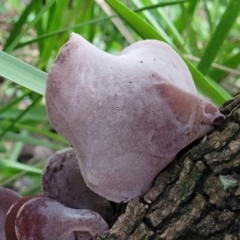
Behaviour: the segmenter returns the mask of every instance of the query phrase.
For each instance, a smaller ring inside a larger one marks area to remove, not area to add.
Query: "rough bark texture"
[[[158,176],[152,189],[141,199],[134,199],[129,202],[124,213],[119,216],[113,227],[97,238],[103,240],[117,239],[122,240],[127,239],[131,240],[190,239],[208,239],[213,240],[222,239],[227,240],[234,239],[240,239],[240,125],[240,94],[235,99],[227,103],[221,108],[221,112],[226,115],[226,120],[223,126],[216,129],[200,141],[196,142],[179,154],[178,158],[162,172]]]

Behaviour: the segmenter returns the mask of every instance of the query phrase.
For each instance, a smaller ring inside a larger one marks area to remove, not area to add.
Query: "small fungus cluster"
[[[108,228],[107,222],[111,222],[112,213],[112,209],[108,201],[90,190],[86,185],[82,177],[77,161],[76,157],[72,149],[68,148],[53,154],[46,162],[42,177],[42,194],[40,195],[25,197],[22,198],[12,190],[4,188],[0,188],[0,240],[27,240],[31,239],[35,240],[90,240]]]
[[[93,239],[107,229],[112,219],[113,210],[108,200],[118,203],[142,196],[151,188],[152,184],[158,173],[162,170],[175,158],[177,153],[193,141],[203,136],[224,121],[224,117],[212,103],[198,95],[191,75],[186,65],[179,55],[168,45],[162,42],[153,40],[140,41],[129,46],[116,56],[105,53],[78,35],[73,33],[70,39],[61,49],[55,62],[48,75],[46,95],[46,107],[52,125],[73,147],[58,152],[51,156],[46,163],[42,178],[42,195],[22,198],[10,190],[0,188],[0,238],[8,240],[26,240],[30,239],[49,240],[86,240]]]

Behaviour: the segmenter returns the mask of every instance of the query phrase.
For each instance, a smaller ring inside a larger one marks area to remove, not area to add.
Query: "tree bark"
[[[134,199],[129,202],[124,213],[120,215],[114,225],[107,231],[97,238],[99,240],[111,240],[115,239],[122,240],[126,239],[133,240],[153,240],[192,239],[196,240],[205,239],[215,240],[220,239],[228,240],[233,239],[240,239],[240,129],[240,94],[232,100],[228,102],[221,108],[221,112],[226,115],[226,119],[224,125],[214,130],[200,141],[196,142],[180,153],[178,157],[163,171],[158,176],[151,190],[142,199]]]

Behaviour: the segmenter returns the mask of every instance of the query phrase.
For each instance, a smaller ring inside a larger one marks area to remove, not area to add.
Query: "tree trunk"
[[[240,239],[240,132],[239,128],[240,120],[240,94],[233,100],[228,102],[222,107],[221,112],[227,116],[224,125],[216,129],[206,136],[200,141],[196,142],[180,153],[178,157],[163,171],[158,176],[152,189],[141,199],[133,199],[127,205],[125,212],[119,216],[113,227],[97,238],[99,240],[117,239],[120,240],[128,239],[133,240],[153,240],[162,239],[166,240],[179,239],[209,239],[213,240],[218,239]]]

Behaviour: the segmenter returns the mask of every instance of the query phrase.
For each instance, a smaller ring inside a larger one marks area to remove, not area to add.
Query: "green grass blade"
[[[139,8],[140,9],[133,10],[136,12],[140,12],[145,10],[149,10],[156,9],[156,8],[168,6],[173,5],[180,4],[186,2],[193,1],[191,0],[171,0],[173,1],[168,1],[164,2],[156,3],[152,5]]]
[[[42,173],[42,169],[39,169],[35,167],[33,167],[29,165],[24,164],[16,162],[9,161],[5,159],[0,159],[0,169],[9,168],[13,168],[19,170],[21,170],[34,173],[40,174]]]
[[[174,24],[177,28],[180,33],[184,32],[185,30],[189,31],[189,28],[191,25],[192,20],[197,7],[197,5],[200,0],[191,0],[187,5],[189,6],[187,6],[183,4],[181,5],[182,11],[181,15],[175,20]]]
[[[12,81],[21,85],[29,89],[42,95],[46,94],[45,93],[46,83],[46,73],[26,63],[4,52],[0,51],[0,76],[1,76]]]
[[[236,54],[222,63],[221,65],[234,69],[240,65],[240,52]],[[210,70],[209,75],[211,78],[218,82],[219,81],[226,75],[227,75],[226,71],[224,71],[219,69],[213,68],[215,69]]]
[[[164,30],[161,26],[157,21],[155,17],[150,13],[152,12],[144,11],[143,14],[148,22],[153,26],[153,28],[158,34],[159,35],[168,43],[172,45],[172,41],[171,39]],[[143,7],[143,5],[142,1],[136,0],[132,0],[133,3],[139,8],[139,7]],[[128,21],[128,23],[129,25],[131,21]],[[137,26],[136,22],[135,25],[136,26]],[[139,25],[138,27],[140,27]]]
[[[0,115],[4,112],[11,108],[22,100],[31,93],[30,92],[29,90],[28,92],[24,94],[20,97],[15,99],[11,102],[6,105],[7,106],[1,107],[0,111]]]
[[[23,136],[12,132],[7,132],[5,136],[5,139],[7,139],[15,141],[21,141],[25,143],[38,146],[42,146],[55,150],[60,150],[64,148],[64,146],[59,144],[55,144],[42,140],[37,139],[32,137],[27,136]]]
[[[197,8],[198,2],[201,0],[193,0],[195,1],[190,1],[189,3],[181,5],[181,13],[178,18],[174,21],[174,25],[175,25],[179,32],[185,39],[185,40],[188,40],[189,44],[185,44],[190,48],[192,56],[193,55],[199,56],[200,55],[200,51],[197,45],[198,36],[193,27],[193,24],[194,14]],[[187,35],[187,39],[186,38]]]
[[[207,18],[210,32],[212,32],[212,24],[213,26],[211,17],[207,4],[207,0],[203,0],[204,8]]]
[[[145,39],[147,38],[152,39],[156,39],[162,41],[168,42],[168,40],[166,39],[157,32],[156,30],[133,11],[125,6],[124,4],[117,0],[106,0],[106,1],[110,7],[112,7],[115,12],[122,18],[126,21],[128,25],[134,29],[139,35],[140,36]]]
[[[11,152],[8,158],[10,160],[8,161],[17,162],[18,160],[18,158],[25,144],[24,143],[19,141],[20,142],[15,142],[14,146],[11,148]],[[23,136],[28,136],[28,131],[24,130],[21,130],[19,134]]]
[[[44,21],[45,23],[45,17],[46,19],[45,15],[47,15],[48,14],[44,14],[44,16],[37,21],[35,25],[34,26],[37,36],[40,36],[44,34],[45,32],[45,26]],[[33,11],[36,16],[40,11],[41,11],[43,3],[41,0],[36,0],[38,1],[34,1],[34,9]],[[37,42],[39,51],[41,53],[44,46],[44,42]],[[15,48],[15,49],[18,48],[19,43]]]
[[[29,4],[25,9],[19,19],[14,25],[6,42],[4,46],[4,51],[6,51],[15,39],[20,35],[22,31],[22,27],[26,24],[27,20],[27,19],[29,15],[32,11],[34,5],[34,1],[33,1],[29,3]]]
[[[19,123],[22,122],[27,123],[40,122],[44,122],[48,121],[48,119],[45,106],[35,106],[35,108],[31,109],[31,111],[26,113],[20,120]],[[21,112],[21,110],[15,107],[10,109],[9,109],[1,114],[1,118],[11,120],[11,121],[16,118],[18,117]]]
[[[177,45],[182,46],[186,53],[190,53],[190,52],[188,48],[185,44],[185,40],[184,39],[175,26],[164,11],[163,10],[163,9],[158,8],[160,9],[157,9],[158,14],[159,14],[161,19],[162,19],[166,22],[167,26],[169,29],[174,39],[177,43]],[[157,0],[151,0],[151,2],[156,4]]]
[[[146,22],[139,17],[138,15],[128,8],[118,0],[105,0],[126,22],[144,39],[154,39],[161,40],[166,42],[166,39],[162,36]],[[183,58],[187,64],[192,74],[194,80],[199,91],[203,94],[211,99],[218,105],[222,105],[225,101],[230,99],[232,97],[228,93],[219,86],[212,81],[211,81],[206,78],[187,60]]]
[[[214,102],[219,106],[220,106],[228,100],[232,98],[232,96],[228,93],[220,86],[217,83],[210,79],[207,79],[202,73],[198,71],[194,65],[192,63],[185,59],[186,64],[187,64],[190,71],[197,87],[198,91],[202,94],[206,96]]]
[[[26,28],[23,30],[21,32],[11,43],[5,50],[5,52],[11,52],[17,45],[22,37],[23,36],[28,32],[31,27],[35,25],[35,24],[42,16],[55,2],[55,0],[51,0],[46,3],[46,4],[42,9],[37,15],[34,19],[34,20],[27,24]]]
[[[100,22],[109,20],[112,18],[118,16],[115,14],[111,16],[108,16],[94,19],[84,22],[67,27],[48,33],[45,34],[31,40],[23,42],[18,44],[15,49],[21,48],[22,47],[33,43],[38,42],[38,43],[48,38],[53,37],[57,35],[68,31],[71,30],[77,29],[85,26],[92,25],[96,23],[100,23]],[[191,1],[193,0],[180,0],[176,1],[172,0],[174,1],[163,2],[165,3],[160,3],[153,5],[147,6],[140,8],[134,10],[134,12],[141,12],[145,10],[149,10],[161,7],[178,4],[185,2]]]
[[[112,18],[112,17],[116,17],[116,15],[114,15],[110,17],[108,16],[104,17],[95,19],[71,26],[59,29],[59,30],[48,33],[41,36],[37,38],[21,43],[16,46],[16,48],[19,48],[29,44],[31,44],[35,42],[39,42],[45,39],[56,36],[57,35],[68,31],[71,30],[77,29],[85,26],[101,22],[102,21],[108,20]]]
[[[47,23],[46,32],[51,32],[56,30],[60,28],[62,28],[62,23],[64,19],[64,12],[67,8],[68,10],[68,1],[63,1],[60,3],[54,2],[52,7],[49,10],[48,18],[46,22]],[[54,48],[54,45],[57,45],[59,48],[61,44],[58,39],[57,39],[55,35],[53,39],[46,39],[40,53],[40,59],[39,64],[40,68],[44,68],[46,66],[49,59],[49,55]]]
[[[26,123],[25,124],[19,123],[15,123],[14,128],[15,129],[19,131],[22,130],[26,130],[32,133],[36,133],[44,137],[46,137],[50,139],[66,145],[67,146],[70,144],[64,138],[57,134],[50,131],[44,130],[35,126],[32,126]],[[11,123],[12,122],[8,121],[4,120],[5,121],[0,122],[0,129],[8,127]]]
[[[206,74],[211,66],[219,51],[231,28],[233,24],[238,16],[240,9],[240,0],[230,0],[223,15],[220,20],[220,21],[215,30],[203,54],[200,62],[198,66],[198,69],[204,74]]]
[[[16,123],[28,112],[32,109],[30,108],[33,108],[42,97],[40,94],[39,96],[35,97],[37,98],[33,100],[32,104],[25,109],[26,110],[21,111],[21,113],[13,120],[9,126],[2,131],[2,133],[0,133],[0,139],[2,139],[6,133],[12,129],[15,124]]]

